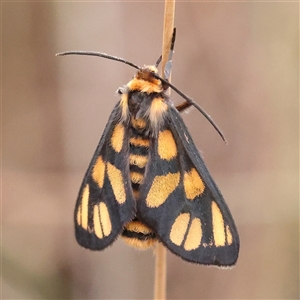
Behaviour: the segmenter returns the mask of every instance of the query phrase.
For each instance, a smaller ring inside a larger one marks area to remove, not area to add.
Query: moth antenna
[[[64,52],[61,52],[56,54],[56,56],[75,55],[80,55],[95,56],[105,58],[112,60],[118,61],[128,65],[136,69],[140,70],[142,69],[138,66],[122,58],[106,54],[107,53],[103,53],[91,51],[68,51]]]
[[[158,74],[153,73],[153,76],[161,81],[172,89],[187,101],[191,105],[193,106],[206,118],[219,134],[225,143],[228,144],[222,132],[217,126],[212,119],[199,105],[173,85],[166,79],[161,78]],[[110,55],[104,53],[89,51],[68,51],[64,52],[56,53],[56,56],[75,55],[80,55],[95,56],[117,61],[128,65],[136,69],[141,70],[142,68],[122,58]],[[169,60],[164,71],[165,75],[169,75],[171,70],[172,62],[171,62],[174,51],[173,52],[175,42],[176,34],[176,28],[174,28],[172,39],[171,47],[169,56]],[[161,61],[162,56],[160,56],[156,63],[156,68]]]

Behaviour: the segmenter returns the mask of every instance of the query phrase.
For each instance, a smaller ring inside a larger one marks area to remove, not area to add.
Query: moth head
[[[137,71],[135,78],[138,79],[144,80],[153,83],[159,84],[162,82],[157,78],[158,74],[158,71],[156,67],[154,66],[145,66],[141,68]]]

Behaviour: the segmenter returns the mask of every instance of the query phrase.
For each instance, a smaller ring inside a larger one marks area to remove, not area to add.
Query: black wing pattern
[[[170,105],[164,122],[157,138],[152,139],[148,166],[145,175],[144,183],[140,191],[141,197],[137,204],[137,214],[139,219],[155,230],[163,244],[172,252],[188,261],[210,265],[229,266],[234,264],[237,260],[239,248],[239,240],[237,231],[234,221],[221,193],[209,173],[178,111]]]
[[[119,102],[112,112],[103,134],[86,173],[82,184],[79,193],[75,208],[74,218],[75,224],[75,232],[78,243],[84,247],[94,250],[99,250],[103,249],[112,243],[122,231],[123,225],[131,220],[135,214],[135,202],[133,196],[129,174],[128,155],[129,157],[128,144],[128,136],[127,129],[120,121],[121,110]]]

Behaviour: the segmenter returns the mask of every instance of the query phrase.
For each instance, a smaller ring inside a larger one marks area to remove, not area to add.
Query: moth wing
[[[119,102],[115,107],[111,115],[89,166],[84,177],[79,193],[75,208],[74,216],[75,226],[75,233],[77,241],[83,247],[93,250],[99,250],[103,249],[112,243],[122,231],[123,225],[132,219],[135,213],[135,204],[130,183],[128,157],[129,157],[127,128],[119,122],[121,112]]]
[[[165,122],[158,134],[157,139],[153,139],[150,151],[150,156],[144,182],[140,192],[142,200],[138,202],[138,215],[141,220],[156,231],[163,244],[172,252],[188,261],[209,265],[229,266],[234,264],[237,260],[239,248],[239,238],[234,221],[222,195],[208,171],[181,117],[175,108],[169,107]]]

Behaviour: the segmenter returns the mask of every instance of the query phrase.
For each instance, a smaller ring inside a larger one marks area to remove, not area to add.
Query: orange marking
[[[186,198],[190,200],[194,200],[195,198],[196,197],[200,195],[204,192],[205,186],[199,174],[195,168],[192,168],[189,172],[185,172],[183,181]]]
[[[86,230],[88,230],[88,209],[89,191],[89,186],[88,184],[84,187],[83,192],[81,198],[81,204],[78,209],[77,217],[77,221],[79,225],[80,225]]]
[[[150,228],[143,223],[139,221],[132,221],[127,224],[126,224],[125,228],[129,231],[135,232],[138,233],[148,234],[153,232]]]
[[[127,120],[129,114],[128,103],[128,95],[129,94],[125,93],[121,95],[120,105],[122,113],[122,118],[124,121]]]
[[[145,139],[133,137],[131,138],[130,139],[130,144],[136,146],[138,146],[149,147],[150,143],[149,139]]]
[[[140,250],[145,250],[149,248],[149,247],[153,247],[156,244],[157,240],[157,239],[152,238],[144,240],[140,240],[135,238],[131,238],[124,236],[121,235],[121,237],[126,244],[132,247],[134,247]]]
[[[233,241],[233,239],[230,229],[228,225],[226,225],[226,231],[227,241],[228,245],[231,245]]]
[[[164,119],[164,115],[165,115],[168,109],[168,105],[165,103],[163,98],[154,98],[152,101],[149,112],[149,118],[151,122],[152,127],[159,129],[160,126]]]
[[[146,156],[130,154],[129,159],[129,164],[131,165],[135,165],[139,167],[140,168],[144,168],[146,166],[148,159],[148,157]]]
[[[102,240],[103,236],[107,236],[111,233],[112,227],[109,214],[108,209],[105,203],[104,202],[100,202],[99,204],[94,206],[94,213],[93,218],[94,224],[94,228],[96,236]]]
[[[131,122],[132,126],[136,129],[142,129],[146,127],[146,121],[144,119],[140,118],[139,119],[131,118]]]
[[[187,230],[190,218],[190,214],[188,213],[182,213],[177,217],[172,226],[170,233],[170,239],[175,245],[179,246],[182,244],[185,234]]]
[[[123,204],[126,200],[126,196],[122,172],[113,165],[108,162],[107,165],[107,173],[112,186],[113,192],[117,202],[120,204]]]
[[[97,183],[100,188],[102,188],[103,187],[105,171],[105,164],[102,158],[102,156],[99,156],[93,168],[92,172],[92,176],[93,180]]]
[[[101,224],[104,236],[108,236],[111,232],[112,230],[112,226],[109,213],[107,206],[104,202],[100,202],[99,205],[100,214],[101,218]]]
[[[127,87],[132,91],[138,91],[143,92],[148,94],[155,93],[159,93],[163,91],[162,87],[161,82],[160,80],[154,78],[150,81],[146,80],[151,78],[148,77],[143,79],[135,77],[127,84]]]
[[[180,173],[178,172],[176,173],[169,173],[165,175],[160,176],[156,176],[153,181],[152,185],[149,191],[147,196],[146,201],[147,206],[152,208],[154,207],[158,207],[163,204],[178,185],[180,178]]]
[[[213,232],[215,244],[217,247],[220,246],[225,246],[226,238],[225,233],[224,222],[222,214],[219,207],[218,206],[215,201],[212,201],[212,206],[211,204],[212,212],[212,218]]]
[[[96,205],[94,207],[94,212],[93,217],[94,227],[95,235],[100,239],[104,238],[103,237],[102,229],[101,227],[100,214],[99,207],[100,206]]]
[[[136,238],[130,238],[125,236],[121,236],[126,243],[131,246],[139,249],[142,250],[146,249],[152,246],[156,243],[157,239],[155,238],[150,238],[146,240],[140,240]],[[141,222],[139,221],[132,221],[127,224],[126,224],[125,228],[129,231],[137,233],[141,233],[145,235],[149,234],[154,232],[147,226]]]
[[[177,153],[177,147],[173,136],[171,131],[169,130],[165,130],[160,132],[159,131],[158,142],[158,153],[161,159],[170,160],[175,157],[176,157]]]
[[[201,241],[202,237],[202,233],[201,222],[199,218],[195,218],[192,222],[188,232],[187,237],[184,244],[184,249],[188,251],[196,249],[200,246]]]
[[[144,175],[137,172],[130,172],[130,176],[132,184],[133,183],[141,184],[143,183]]]
[[[123,145],[124,135],[124,127],[122,124],[118,123],[115,127],[111,138],[111,143],[112,147],[115,151],[119,153],[121,150]]]

